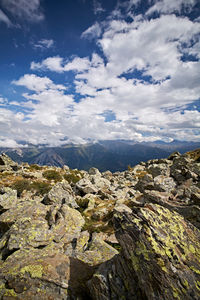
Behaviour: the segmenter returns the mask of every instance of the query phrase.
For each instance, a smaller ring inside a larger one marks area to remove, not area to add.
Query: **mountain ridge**
[[[128,165],[134,166],[141,161],[146,161],[150,159],[166,157],[173,151],[178,151],[181,153],[200,147],[200,143],[179,142],[175,141],[171,143],[163,143],[159,144],[159,142],[155,143],[134,143],[130,141],[101,141],[97,143],[90,143],[78,145],[79,144],[70,144],[59,147],[50,147],[34,146],[14,149],[6,148],[0,148],[0,153],[5,152],[14,160],[20,163],[22,162],[26,162],[30,164],[51,165],[61,167],[66,164],[73,169],[75,168],[87,170],[92,167],[96,167],[101,171],[109,170],[113,172],[126,170]]]

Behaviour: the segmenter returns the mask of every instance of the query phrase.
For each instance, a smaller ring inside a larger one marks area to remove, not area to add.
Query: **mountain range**
[[[114,141],[100,141],[96,143],[76,144],[68,144],[57,147],[48,147],[44,145],[29,145],[28,147],[18,148],[0,148],[0,153],[5,152],[14,160],[20,163],[22,162],[26,162],[30,164],[49,165],[61,167],[64,165],[68,165],[72,169],[76,168],[80,169],[87,170],[91,167],[95,167],[102,171],[110,170],[111,172],[127,170],[128,165],[133,166],[142,161],[146,161],[150,159],[167,157],[171,153],[174,151],[178,151],[181,153],[192,150],[196,148],[200,148],[200,143],[196,142],[189,142],[175,141],[168,143],[161,141],[141,143],[135,143],[132,141],[116,140]]]

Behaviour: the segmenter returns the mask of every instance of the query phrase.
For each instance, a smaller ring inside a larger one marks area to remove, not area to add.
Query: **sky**
[[[47,0],[0,0],[0,147],[18,147],[30,144],[39,145],[59,146],[68,143],[82,143],[101,140],[131,140],[137,142],[152,142],[158,140],[169,142],[174,140],[191,141],[200,141],[200,0]]]

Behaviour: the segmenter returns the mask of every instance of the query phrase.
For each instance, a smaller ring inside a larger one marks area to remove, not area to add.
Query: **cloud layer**
[[[44,19],[44,15],[41,10],[40,7],[40,0],[33,0],[29,1],[25,0],[0,0],[0,4],[1,4],[4,10],[4,13],[1,9],[0,12],[0,21],[1,21],[5,22],[9,28],[12,24],[11,20],[10,20],[6,14],[8,12],[12,17],[17,19],[20,20],[25,20],[29,22],[39,22],[43,20]]]
[[[195,4],[196,0],[157,1],[147,10],[145,15],[135,15],[131,9],[138,5],[140,0],[127,1],[131,20],[126,21],[119,9],[102,23],[95,23],[82,34],[82,38],[93,38],[99,50],[85,57],[74,56],[70,58],[64,58],[59,55],[45,58],[44,60],[31,62],[31,74],[25,74],[20,78],[13,81],[12,85],[24,87],[30,91],[23,93],[24,101],[18,104],[21,108],[21,113],[15,113],[2,103],[0,121],[4,129],[5,135],[3,139],[4,143],[13,144],[18,140],[25,140],[33,144],[44,143],[51,145],[59,145],[71,141],[79,143],[87,140],[116,139],[131,139],[137,141],[171,140],[175,139],[196,141],[200,141],[200,113],[197,107],[200,97],[200,43],[199,39],[200,31],[200,22],[189,19],[186,15],[179,15],[183,11],[191,11]],[[48,71],[48,75],[59,73],[64,76],[72,71],[74,77],[73,84],[66,82],[62,84],[56,83],[44,74]],[[156,18],[150,16],[155,12],[160,13]]]

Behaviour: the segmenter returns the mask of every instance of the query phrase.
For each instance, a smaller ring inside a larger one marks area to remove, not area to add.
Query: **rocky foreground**
[[[96,299],[100,300],[117,299],[139,300],[144,299],[189,299],[194,300],[200,299],[200,149],[183,155],[174,152],[168,159],[156,159],[131,167],[127,171],[112,173],[108,171],[101,173],[94,167],[87,171],[70,170],[67,166],[60,168],[25,164],[18,165],[3,153],[0,157],[0,299],[50,300],[57,299]]]

